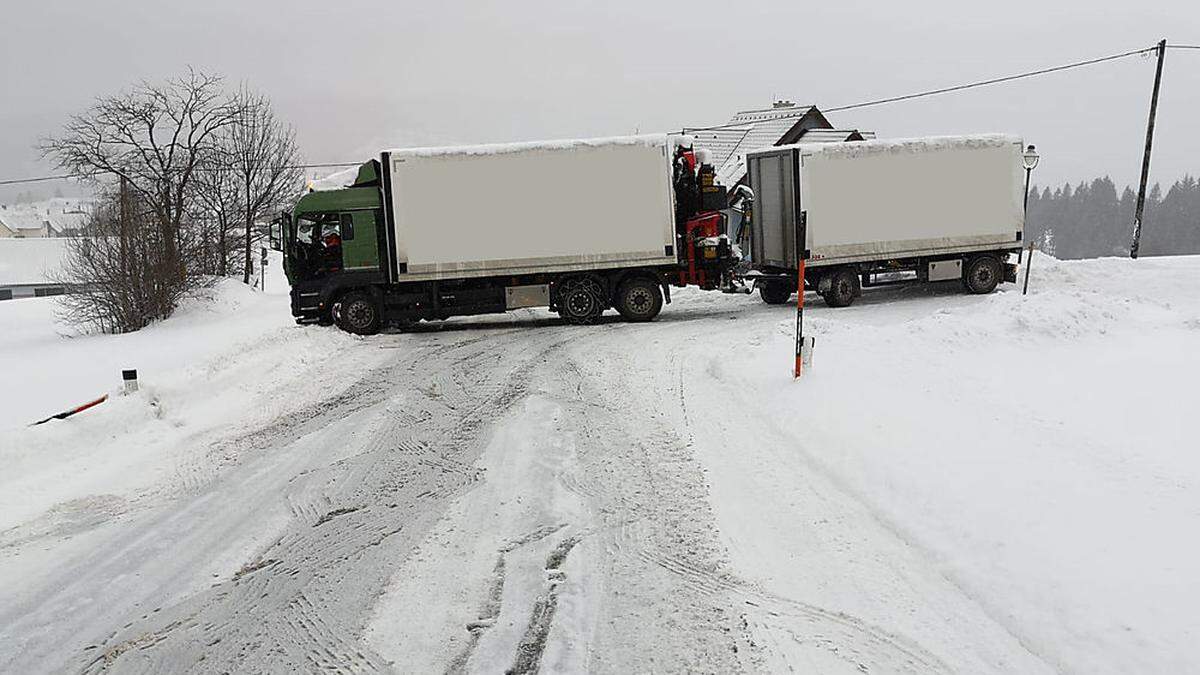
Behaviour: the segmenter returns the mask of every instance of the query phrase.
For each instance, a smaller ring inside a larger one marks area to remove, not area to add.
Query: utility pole
[[[1149,115],[1139,189],[1135,208],[1134,227],[1130,253],[1132,259],[1138,258],[1143,222],[1143,218],[1148,177],[1156,115],[1164,61],[1167,45],[1165,37],[1157,45],[1157,62]]]

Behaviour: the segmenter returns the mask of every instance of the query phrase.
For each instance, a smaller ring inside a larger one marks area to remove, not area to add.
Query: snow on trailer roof
[[[575,148],[632,145],[659,146],[669,144],[673,147],[680,145],[691,145],[694,141],[691,136],[678,134],[661,134],[654,134],[536,141],[456,146],[405,148],[385,150],[395,157],[429,157],[455,155],[488,155],[514,153],[536,150],[562,150]]]
[[[1009,134],[978,134],[974,135],[939,136],[878,140],[869,140],[847,143],[799,143],[763,148],[748,152],[746,156],[758,156],[782,150],[800,149],[807,155],[817,155],[851,157],[887,153],[894,153],[955,148],[967,148],[1000,147],[1011,144],[1022,144],[1021,137]]]

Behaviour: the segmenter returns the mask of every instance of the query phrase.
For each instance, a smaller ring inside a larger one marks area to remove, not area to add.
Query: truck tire
[[[785,282],[773,281],[768,281],[759,285],[759,291],[761,299],[767,304],[774,305],[785,304],[790,298],[795,289],[791,284]]]
[[[829,307],[845,307],[851,305],[856,297],[861,295],[860,279],[856,271],[850,268],[842,268],[833,272],[830,276],[830,282],[829,289],[821,295]]]
[[[974,294],[986,294],[991,292],[997,287],[1002,275],[1002,268],[999,260],[994,255],[980,255],[967,260],[964,270],[963,283],[967,291]]]
[[[644,277],[636,277],[623,281],[618,288],[614,304],[617,310],[626,321],[635,322],[644,322],[652,320],[660,313],[663,303],[663,297],[660,285],[656,280]]]
[[[360,335],[373,335],[379,332],[382,326],[382,313],[378,303],[374,297],[368,293],[357,291],[352,291],[344,296],[337,302],[333,313],[339,328],[348,332]]]
[[[560,283],[557,295],[557,305],[559,314],[566,322],[577,325],[586,325],[594,323],[599,319],[605,307],[603,286],[594,277],[578,276],[568,278]]]

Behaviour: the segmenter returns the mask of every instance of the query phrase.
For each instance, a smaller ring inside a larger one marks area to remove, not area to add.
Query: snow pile
[[[103,494],[129,496],[158,483],[205,451],[210,441],[269,421],[354,381],[355,348],[363,342],[332,328],[294,326],[289,310],[286,285],[276,256],[269,267],[266,294],[229,279],[183,303],[172,318],[131,334],[77,336],[54,320],[55,301],[50,297],[0,302],[0,367],[7,385],[0,389],[0,518],[0,531],[81,495]],[[68,419],[29,428],[30,423],[108,393],[109,401]],[[121,396],[121,370],[136,367],[142,389],[133,396]],[[350,367],[337,369],[336,357]]]
[[[309,180],[306,186],[310,191],[329,191],[343,189],[349,187],[357,180],[357,176],[361,166],[357,166],[337,171],[321,177]]]
[[[815,366],[800,383],[790,380],[793,313],[782,308],[771,321],[739,325],[723,333],[738,349],[719,358],[693,354],[689,406],[739,411],[698,431],[722,531],[740,573],[786,597],[844,612],[916,640],[956,671],[1184,672],[1196,669],[1194,608],[1200,604],[1200,544],[1192,534],[1200,529],[1200,456],[1195,451],[1195,385],[1200,376],[1200,258],[1059,262],[1038,254],[1033,261],[1030,295],[1009,284],[991,296],[963,296],[952,283],[930,289],[871,290],[847,310],[829,310],[818,302],[806,315],[809,334],[816,335]],[[777,666],[785,665],[788,648],[779,646]],[[976,646],[950,636],[970,634]]]

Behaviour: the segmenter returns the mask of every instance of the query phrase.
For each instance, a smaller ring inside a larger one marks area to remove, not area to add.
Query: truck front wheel
[[[964,271],[963,282],[967,291],[974,294],[986,294],[992,292],[999,283],[1002,273],[1001,263],[994,255],[981,255],[968,260]]]
[[[786,303],[789,299],[794,291],[794,287],[789,283],[776,281],[769,281],[759,285],[759,291],[761,299],[768,304],[777,305]]]
[[[655,280],[642,277],[637,277],[622,282],[618,288],[614,304],[621,315],[626,321],[635,322],[644,322],[652,320],[660,313],[663,303],[663,298],[660,284]]]
[[[372,335],[378,333],[382,325],[382,317],[380,308],[374,297],[367,293],[359,291],[354,291],[345,295],[335,304],[333,314],[338,325],[342,330],[359,335]]]

